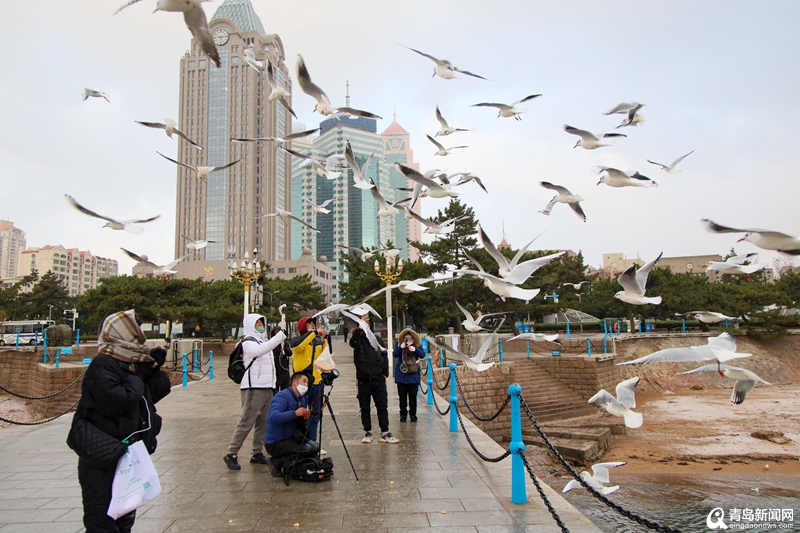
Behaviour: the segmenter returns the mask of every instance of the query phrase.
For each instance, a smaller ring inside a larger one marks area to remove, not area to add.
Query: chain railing
[[[482,417],[476,413],[467,400],[462,388],[462,386],[457,374],[455,374],[456,385],[463,401],[469,411],[477,420],[485,422],[491,421],[497,418],[504,410],[508,405],[511,399],[511,394],[507,395],[499,410],[493,414],[487,417]]]
[[[0,416],[0,421],[16,425],[27,426],[32,426],[44,424],[52,421],[75,409],[79,403],[77,400],[73,405],[63,412],[55,416],[42,420],[34,422],[21,422],[8,419]]]
[[[485,461],[494,463],[499,462],[511,455],[510,450],[506,450],[504,453],[499,456],[492,458],[487,456],[483,454],[477,449],[472,440],[467,432],[460,412],[456,409],[456,413],[458,417],[458,420],[463,432],[466,439],[472,449],[481,459]]]
[[[12,391],[4,387],[0,386],[0,390],[7,393],[20,398],[30,400],[42,400],[51,398],[63,393],[69,389],[77,383],[85,374],[87,370],[84,370],[81,374],[76,377],[69,385],[57,392],[44,396],[26,396]]]

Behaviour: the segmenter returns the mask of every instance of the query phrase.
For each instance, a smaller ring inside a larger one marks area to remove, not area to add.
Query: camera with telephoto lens
[[[326,386],[332,386],[334,380],[339,377],[340,374],[338,370],[334,368],[333,370],[326,372],[321,372],[321,383]]]

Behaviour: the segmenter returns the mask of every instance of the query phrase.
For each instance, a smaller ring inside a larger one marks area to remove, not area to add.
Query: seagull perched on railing
[[[103,227],[107,227],[113,230],[123,230],[133,234],[140,234],[144,232],[144,229],[134,224],[137,224],[150,222],[160,218],[160,214],[147,219],[129,220],[119,221],[97,213],[86,208],[77,202],[74,198],[69,195],[65,195],[69,202],[78,210],[86,215],[108,221]]]
[[[716,365],[706,365],[680,374],[692,374],[704,372],[718,372],[722,377],[735,380],[734,387],[731,396],[731,402],[736,405],[743,403],[747,394],[755,388],[756,382],[760,382],[766,385],[771,385],[751,371],[746,369],[727,365],[718,364]]]
[[[627,462],[607,462],[605,463],[598,463],[591,466],[594,475],[590,475],[588,471],[584,471],[580,473],[580,477],[585,483],[604,495],[610,494],[619,489],[619,486],[607,486],[603,485],[610,482],[608,473],[610,469],[625,465]],[[562,492],[563,493],[573,489],[584,488],[576,479],[571,479]]]
[[[640,380],[640,377],[633,377],[619,383],[616,387],[616,398],[612,395],[603,389],[598,392],[589,399],[587,403],[605,408],[611,415],[623,417],[626,427],[633,428],[637,428],[641,426],[643,422],[643,417],[641,413],[634,412],[630,409],[636,407],[634,391]]]

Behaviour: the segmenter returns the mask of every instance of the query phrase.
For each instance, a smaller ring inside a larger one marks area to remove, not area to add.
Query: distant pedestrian
[[[276,386],[276,374],[273,351],[277,347],[281,346],[286,336],[281,329],[268,340],[265,332],[266,320],[264,316],[257,314],[249,314],[244,317],[244,337],[242,341],[242,356],[244,365],[247,369],[240,385],[241,409],[240,418],[232,436],[227,453],[222,459],[230,470],[239,470],[238,453],[249,433],[253,430],[253,437],[251,463],[268,464],[268,460],[262,451],[266,431],[268,411]]]
[[[155,404],[170,393],[170,378],[161,369],[168,354],[163,347],[151,348],[145,345],[145,336],[137,324],[134,309],[109,315],[105,318],[98,339],[98,352],[88,367],[82,385],[82,392],[72,424],[74,428],[80,419],[90,423],[97,432],[104,433],[119,441],[126,440],[130,443],[143,440],[148,453],[153,454],[157,445],[156,437],[161,430],[161,417],[156,413]],[[135,520],[135,510],[115,520],[107,514],[112,496],[112,486],[117,466],[102,468],[81,456],[78,465],[78,480],[80,484],[84,511],[83,520],[86,533],[130,532]],[[91,452],[91,442],[74,443]]]
[[[346,323],[345,323],[343,327],[343,332],[344,342],[347,342],[348,340],[349,329]]]
[[[411,422],[417,422],[417,394],[421,379],[420,369],[421,365],[420,360],[425,358],[426,354],[421,346],[420,336],[412,328],[405,328],[399,335],[400,344],[394,348],[393,354],[395,369],[394,376],[398,392],[400,421],[405,423],[409,415]]]

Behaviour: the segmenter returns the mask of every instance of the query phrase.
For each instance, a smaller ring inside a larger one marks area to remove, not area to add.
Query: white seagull
[[[641,426],[643,422],[643,417],[641,413],[634,412],[630,409],[636,407],[634,391],[640,379],[639,377],[633,377],[619,383],[616,387],[616,398],[612,395],[603,389],[598,392],[589,399],[587,403],[603,407],[612,415],[622,417],[627,428],[637,428]]]
[[[696,150],[693,150],[688,153],[681,156],[674,160],[670,165],[666,165],[647,159],[647,162],[659,166],[663,170],[668,173],[674,175],[681,173],[681,169],[674,168],[685,158],[692,154]]]
[[[470,270],[460,270],[459,273],[474,275],[484,280],[484,285],[494,293],[501,297],[504,302],[507,297],[523,300],[527,303],[539,293],[541,289],[525,289],[518,286],[523,283],[531,276],[534,271],[564,254],[564,252],[558,253],[528,261],[518,265],[504,278],[500,278],[492,275],[485,272],[481,264],[464,251],[465,256],[477,266],[478,271]]]
[[[628,114],[630,110],[637,107],[637,106],[642,107],[638,102],[634,102],[626,103],[628,102],[623,102],[603,113],[604,115],[619,114]]]
[[[622,301],[633,305],[660,304],[662,300],[661,296],[653,297],[645,297],[646,285],[649,273],[663,254],[662,252],[657,258],[641,267],[636,271],[636,265],[632,264],[619,276],[618,283],[625,289],[616,293],[613,297]]]
[[[314,110],[325,116],[333,115],[334,111],[329,98],[325,92],[320,87],[313,83],[302,56],[298,54],[298,64],[297,62],[298,75],[297,79],[302,91],[313,98],[317,101]]]
[[[718,312],[706,311],[691,311],[693,312],[681,313],[676,313],[676,316],[694,316],[695,319],[701,322],[708,324],[718,323],[727,320],[738,320],[738,317],[728,316]]]
[[[133,234],[140,234],[144,232],[144,229],[134,224],[151,222],[161,217],[158,215],[147,219],[143,219],[119,221],[92,211],[84,207],[69,195],[65,195],[69,202],[78,210],[86,215],[108,221],[103,227],[107,227],[113,230],[123,230]]]
[[[204,240],[195,240],[185,235],[182,235],[183,238],[186,239],[185,248],[189,250],[195,251],[200,250],[206,247],[210,243],[216,243],[216,241]]]
[[[274,70],[271,61],[267,60],[267,80],[271,90],[268,101],[272,101],[279,100],[289,113],[297,119],[297,116],[289,104],[286,98],[291,94],[280,86],[274,73]]]
[[[457,72],[480,79],[486,80],[486,78],[465,70],[453,66],[451,62],[445,59],[440,59],[412,48],[401,45],[408,49],[413,51],[433,61],[436,65],[434,68],[434,72],[433,76],[437,75],[444,79],[454,79],[457,77],[455,73]]]
[[[465,315],[465,319],[461,322],[465,329],[470,332],[478,332],[486,329],[479,325],[482,320],[492,316],[501,316],[507,313],[500,313],[478,314],[477,318],[474,318],[470,312],[464,308],[461,304],[456,301],[456,304],[460,310]]]
[[[427,197],[434,198],[456,197],[460,194],[453,190],[451,185],[441,184],[411,168],[398,163],[398,167],[406,178],[426,188],[425,193]],[[412,197],[412,207],[414,203]]]
[[[154,276],[162,276],[170,274],[174,274],[178,271],[171,270],[179,263],[194,252],[194,250],[165,265],[157,265],[149,260],[148,256],[144,255],[138,255],[124,248],[121,248],[129,257],[149,267],[154,269]]]
[[[600,175],[600,179],[596,185],[605,184],[614,188],[629,187],[657,187],[658,185],[655,181],[635,171],[631,172],[626,172],[611,167],[595,166],[591,170]]]
[[[608,472],[612,468],[623,466],[627,462],[608,462],[604,463],[598,463],[591,466],[594,475],[590,475],[588,471],[584,471],[580,473],[581,479],[587,484],[603,495],[607,495],[612,493],[619,489],[619,486],[605,486],[606,483],[610,483]],[[584,487],[576,480],[572,478],[562,491],[564,493],[570,490]]]
[[[629,362],[620,363],[616,365],[628,365],[649,364],[671,362],[708,361],[716,361],[718,365],[736,358],[749,357],[753,354],[736,352],[736,345],[735,340],[729,333],[725,332],[716,337],[709,337],[705,346],[695,346],[679,348],[667,348]]]
[[[626,135],[618,133],[606,133],[601,135],[592,133],[588,131],[579,129],[565,124],[563,127],[564,131],[570,134],[579,136],[580,138],[573,148],[581,147],[585,149],[590,150],[606,146],[613,146],[619,137],[626,137]]]
[[[542,181],[538,184],[543,187],[557,192],[556,196],[553,197],[551,201],[567,204],[578,217],[584,222],[586,222],[586,216],[579,203],[584,200],[580,195],[575,195],[566,188],[560,185],[553,184],[549,182]]]
[[[156,150],[156,152],[164,158],[178,165],[197,172],[197,176],[201,181],[205,182],[208,175],[213,172],[223,170],[231,167],[241,161],[241,158],[226,165],[214,167],[204,166],[197,166],[197,167],[180,162],[162,154]]]
[[[220,57],[217,47],[209,30],[206,16],[202,8],[201,3],[210,0],[158,0],[155,11],[183,12],[184,20],[187,27],[203,52],[212,60],[218,69],[221,65]],[[131,0],[117,10],[114,14],[135,3],[141,0]]]
[[[339,154],[335,154],[327,157],[324,165],[319,161],[313,157],[291,149],[280,146],[279,149],[284,151],[295,157],[297,157],[306,161],[305,165],[311,167],[315,170],[316,174],[329,180],[337,179],[342,176],[342,171],[336,169],[338,164],[341,160],[346,159],[346,156]]]
[[[348,304],[340,303],[331,305],[315,314],[312,318],[315,318],[321,315],[333,312],[337,312],[342,310],[346,310],[359,316],[363,316],[370,312],[380,319],[381,317],[379,313],[362,299],[362,300],[354,304]]]
[[[680,374],[692,374],[704,372],[718,372],[722,377],[735,380],[734,387],[731,396],[731,402],[736,405],[743,403],[747,394],[755,388],[756,382],[760,382],[766,385],[771,385],[771,383],[767,382],[749,370],[728,365],[716,364],[718,365],[710,364]]]
[[[494,107],[499,109],[498,118],[503,117],[507,118],[512,117],[516,120],[521,120],[521,114],[527,112],[529,108],[516,108],[518,104],[523,103],[542,96],[541,94],[535,94],[533,95],[529,95],[510,104],[496,103],[480,103],[472,105],[471,107]]]
[[[724,261],[710,261],[705,264],[706,272],[713,271],[718,271],[722,274],[751,274],[764,268],[764,265],[754,263],[750,264],[745,264],[750,258],[759,255],[756,253],[749,253],[747,254],[734,256],[729,258]]]
[[[109,104],[110,102],[107,94],[103,92],[86,88],[84,88],[82,92],[83,101],[86,101],[89,97],[100,98],[104,98]]]
[[[337,247],[356,253],[361,254],[361,260],[368,260],[372,258],[379,250],[367,251],[361,248],[345,246],[341,245],[337,245]]]
[[[800,239],[780,232],[762,229],[737,229],[723,226],[715,223],[708,219],[701,219],[707,230],[714,233],[745,233],[745,236],[736,242],[747,241],[765,250],[774,250],[789,255],[800,255]]]
[[[433,156],[446,156],[451,154],[453,150],[463,148],[468,148],[468,146],[458,146],[446,148],[444,146],[429,135],[425,135],[430,141],[432,143],[437,147],[437,151]]]
[[[375,185],[374,180],[370,179],[370,183],[373,187],[369,189],[374,199],[378,203],[379,207],[377,213],[377,217],[381,217],[392,216],[400,212],[397,206],[403,206],[411,201],[411,198],[407,198],[394,202],[388,202],[378,190]]]
[[[558,340],[558,333],[548,335],[548,334],[537,333],[533,332],[526,333],[522,333],[513,337],[509,339],[509,341],[516,340],[520,340],[543,341],[548,345],[552,343],[559,345],[563,344]]]
[[[365,333],[372,347],[382,352],[386,352],[387,350],[377,338],[365,320],[354,315],[343,309],[339,312],[344,316],[356,322]]]
[[[341,197],[336,197],[329,199],[318,205],[313,202],[307,198],[301,197],[301,200],[310,204],[311,208],[314,213],[321,214],[327,214],[331,213],[331,210],[326,208],[331,202],[337,199],[341,199]]]
[[[456,132],[473,131],[469,129],[457,128],[451,127],[442,115],[440,111],[438,104],[436,107],[436,117],[441,126],[440,130],[435,134],[436,137],[441,136],[446,136]]]
[[[460,172],[452,174],[447,178],[451,179],[457,176],[460,178],[456,185],[461,185],[473,181],[486,193],[488,194],[488,191],[482,182],[479,176],[473,174],[468,172]]]
[[[418,221],[426,227],[423,233],[437,235],[445,235],[453,232],[455,228],[455,223],[467,217],[467,215],[463,215],[437,223],[427,218],[425,218],[413,211],[408,206],[402,205],[406,213],[405,218],[409,220],[413,219]],[[405,199],[409,201],[411,199]]]
[[[510,260],[503,255],[493,243],[483,229],[480,224],[477,224],[480,240],[483,247],[498,264],[498,275],[502,278],[507,278],[517,269],[519,261],[527,251],[529,247],[541,234],[541,233],[524,246],[520,248],[513,258]],[[530,261],[537,261],[537,259],[523,262],[523,265],[527,264],[531,265]],[[531,271],[529,275],[534,271]]]
[[[284,144],[298,138],[302,138],[315,133],[319,131],[319,127],[314,129],[298,132],[283,136],[284,137],[267,137],[245,138],[231,138],[230,142],[244,143],[271,142],[277,146]]]
[[[638,113],[641,108],[647,104],[637,104],[627,111],[627,116],[617,128],[628,126],[635,126],[639,124],[644,122],[644,116],[639,114]]]
[[[245,63],[252,67],[256,72],[260,74],[264,67],[264,61],[260,61],[256,59],[254,51],[254,44],[251,43],[248,48],[244,49],[244,58]]]
[[[177,135],[194,147],[200,150],[204,150],[201,146],[192,140],[177,128],[177,124],[173,119],[165,118],[163,123],[151,122],[135,121],[135,122],[144,126],[156,129],[163,129],[168,137],[172,138],[173,133]]]
[[[431,337],[427,338],[430,344],[449,353],[454,353],[462,358],[467,367],[478,372],[482,372],[487,370],[493,366],[495,362],[483,363],[483,361],[489,348],[494,342],[493,336],[506,320],[504,318],[492,333],[493,334],[488,336],[472,358],[464,354],[455,349],[451,346],[437,344]]]
[[[319,233],[320,231],[315,228],[294,215],[289,211],[284,210],[276,207],[276,212],[255,217],[249,217],[252,219],[259,219],[267,217],[278,217],[282,220],[284,224],[290,224],[290,221],[293,220],[298,222],[304,226],[308,228],[314,232]]]
[[[365,180],[365,176],[369,169],[369,165],[372,159],[372,155],[367,159],[362,167],[359,166],[356,160],[349,141],[347,140],[345,150],[345,159],[348,165],[351,168],[353,175],[354,186],[361,189],[371,189],[375,187],[374,183],[369,183]]]
[[[574,283],[568,282],[562,283],[562,286],[570,286],[574,288],[575,290],[579,290],[583,284],[587,283],[591,283],[587,280],[585,280],[578,283]]]

